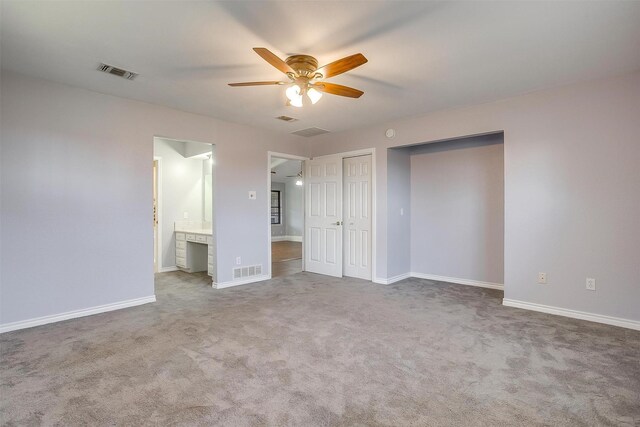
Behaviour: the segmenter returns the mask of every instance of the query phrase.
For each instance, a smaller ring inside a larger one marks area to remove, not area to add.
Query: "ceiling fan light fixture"
[[[296,107],[303,107],[303,97],[301,93],[301,88],[296,83],[288,88],[285,93],[290,102],[289,104]]]
[[[286,89],[286,95],[289,100],[293,102],[295,100],[302,97],[301,96],[300,92],[300,88],[298,85],[294,84]]]
[[[313,104],[315,104],[320,100],[322,96],[321,92],[313,88],[309,88],[307,92],[307,94]]]

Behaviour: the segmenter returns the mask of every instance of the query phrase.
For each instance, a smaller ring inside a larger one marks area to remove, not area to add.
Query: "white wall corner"
[[[212,287],[215,289],[220,289],[237,286],[268,280],[270,279],[270,276],[266,274],[262,275],[255,276],[241,280],[222,282],[212,282]]]
[[[398,275],[388,278],[374,278],[373,281],[374,283],[386,285],[392,284],[408,278],[411,277],[409,273],[404,273],[399,275]]]
[[[0,325],[0,333],[8,332],[58,322],[107,312],[136,306],[154,302],[156,301],[156,295],[127,300],[115,303],[91,307],[86,309],[76,310],[58,314],[34,318]]]
[[[568,309],[516,300],[508,299],[504,298],[503,301],[503,306],[511,307],[540,312],[548,314],[557,315],[577,319],[627,328],[635,330],[640,330],[640,321],[614,317]]]

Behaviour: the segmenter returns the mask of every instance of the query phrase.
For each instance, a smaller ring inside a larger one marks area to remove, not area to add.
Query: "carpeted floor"
[[[640,425],[640,332],[504,307],[499,291],[411,279],[387,287],[353,279],[336,279],[302,273],[252,285],[216,290],[206,285],[208,277],[177,272],[157,275],[157,303],[1,335],[0,405],[2,425],[248,425],[533,426]]]

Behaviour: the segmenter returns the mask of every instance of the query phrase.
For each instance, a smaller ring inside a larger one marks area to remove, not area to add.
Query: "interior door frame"
[[[372,277],[371,282],[375,282],[377,275],[376,251],[377,241],[377,224],[376,189],[377,184],[376,173],[376,148],[366,148],[347,152],[328,154],[325,156],[337,156],[344,160],[345,158],[370,155],[372,164],[371,171],[371,200],[372,206],[371,225],[372,229],[371,242],[371,251]],[[317,156],[311,158],[325,157],[324,156]],[[303,267],[304,265],[304,252],[303,254]],[[343,276],[344,278],[344,264],[343,266]],[[343,251],[344,249],[344,238],[343,240]],[[306,222],[305,224],[305,231],[306,229]]]
[[[162,157],[158,156],[153,156],[153,161],[157,161],[156,177],[157,203],[158,212],[157,213],[157,237],[154,248],[156,260],[156,271],[153,273],[158,273],[163,272],[162,259],[162,221],[161,217],[162,213]]]
[[[289,160],[298,160],[302,162],[302,170],[305,171],[305,161],[310,159],[307,157],[270,151],[268,151],[267,160],[267,187],[266,198],[265,196],[267,207],[266,211],[267,227],[267,233],[268,237],[267,241],[268,265],[268,278],[272,279],[272,247],[271,224],[271,196],[271,163],[272,157],[283,158]],[[304,233],[303,231],[302,240],[302,271],[305,271],[305,254],[304,250],[305,244]],[[303,196],[302,198],[303,202],[302,216],[303,214],[303,229],[304,231],[305,213],[305,185],[302,186]]]

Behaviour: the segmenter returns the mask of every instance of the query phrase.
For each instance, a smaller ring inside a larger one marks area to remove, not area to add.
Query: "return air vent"
[[[233,280],[237,280],[254,276],[262,275],[262,265],[252,265],[254,266],[237,267],[233,268]]]
[[[139,75],[133,72],[118,68],[107,64],[101,63],[97,69],[100,71],[130,80],[134,79]]]
[[[309,137],[316,136],[322,134],[329,133],[330,131],[323,129],[315,127],[311,127],[311,128],[304,129],[293,132],[291,132],[292,134],[301,136],[305,137]]]
[[[299,121],[298,120],[298,119],[292,117],[286,116],[282,115],[284,116],[280,116],[276,117],[276,119],[281,120],[287,122]]]

